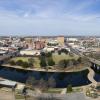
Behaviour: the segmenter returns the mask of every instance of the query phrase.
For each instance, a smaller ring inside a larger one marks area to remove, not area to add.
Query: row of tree
[[[18,61],[11,60],[10,59],[9,64],[13,66],[13,65],[22,66],[24,68],[32,68],[33,66],[34,59],[30,58],[30,59],[27,60],[29,61],[17,60]]]
[[[70,67],[75,66],[76,66],[81,63],[80,62],[79,60],[82,60],[80,58],[76,60],[74,59],[66,59],[68,60],[64,59],[60,61],[59,60],[58,67],[62,68],[66,68],[72,66]]]
[[[54,52],[41,52],[40,58],[41,57],[52,57],[52,53]]]
[[[65,49],[60,49],[62,50],[58,50],[58,54],[61,55],[61,53],[63,53],[68,54],[69,52],[69,51]]]
[[[72,66],[76,66],[81,63],[82,63],[82,59],[80,58],[76,59],[78,60],[72,59],[65,60],[67,59],[60,60],[58,64],[57,63],[57,68],[62,68],[60,69],[64,68],[62,69]],[[47,58],[45,57],[41,57],[40,59],[40,63],[41,67],[47,68],[45,67],[47,66],[54,66],[55,64],[55,63],[52,57]]]
[[[40,60],[40,66],[45,68],[47,66],[51,66],[55,65],[55,63],[52,57],[47,58],[41,57]]]
[[[57,43],[49,43],[46,45],[51,46],[57,46],[59,44]]]
[[[41,51],[41,55],[39,59],[40,59],[40,66],[46,68],[46,66],[51,66],[55,65],[55,63],[52,57],[52,52],[46,52],[48,53],[42,52]]]

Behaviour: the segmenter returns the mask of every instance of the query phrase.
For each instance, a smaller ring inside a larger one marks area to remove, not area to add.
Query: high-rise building
[[[27,44],[28,48],[33,49],[33,38],[25,38],[26,46]]]
[[[60,45],[64,45],[64,36],[59,36],[58,35],[57,40]]]

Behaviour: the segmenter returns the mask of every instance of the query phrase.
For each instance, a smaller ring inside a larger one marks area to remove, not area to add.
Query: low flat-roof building
[[[29,50],[25,49],[27,50],[22,50],[20,51],[20,55],[24,55],[28,56],[39,55],[41,53],[37,50]]]
[[[16,86],[18,84],[16,82],[4,79],[0,78],[0,85],[3,86],[7,87],[11,87],[11,88]]]

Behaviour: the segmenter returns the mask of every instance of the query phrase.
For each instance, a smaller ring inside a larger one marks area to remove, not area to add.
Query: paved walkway
[[[85,86],[81,86],[83,89],[83,91],[86,91],[86,87],[92,85],[96,87],[98,83],[99,85],[100,83],[100,82],[96,82],[96,80],[94,78],[95,73],[90,67],[86,67],[85,69],[84,67],[84,70],[87,69],[89,70],[89,72],[87,76],[88,78],[91,82],[91,84]],[[66,94],[66,88],[64,88],[61,93],[62,94]]]
[[[90,67],[86,68],[89,70],[88,76],[87,76],[90,81],[92,82],[91,85],[97,86],[98,82],[94,79],[95,73]]]

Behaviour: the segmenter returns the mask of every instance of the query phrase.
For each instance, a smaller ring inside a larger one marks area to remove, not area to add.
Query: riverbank
[[[75,72],[82,71],[88,68],[81,66],[70,68],[65,70],[64,68],[64,70],[58,69],[50,69],[36,68],[23,68],[20,66],[14,66],[16,65],[12,66],[8,64],[3,64],[2,67],[4,66],[5,67],[18,69],[28,71],[33,71],[46,72]]]
[[[26,81],[29,77],[33,77],[35,80],[40,81],[42,79],[46,80],[44,81],[48,81],[48,80],[53,78],[53,79],[56,83],[56,88],[62,88],[67,87],[68,84],[72,84],[72,86],[80,86],[90,84],[90,82],[87,77],[87,74],[90,72],[87,70],[80,71],[74,72],[53,72],[33,71],[23,70],[14,68],[1,66],[0,71],[0,77],[6,78],[6,79],[19,82],[24,83],[26,83]]]

